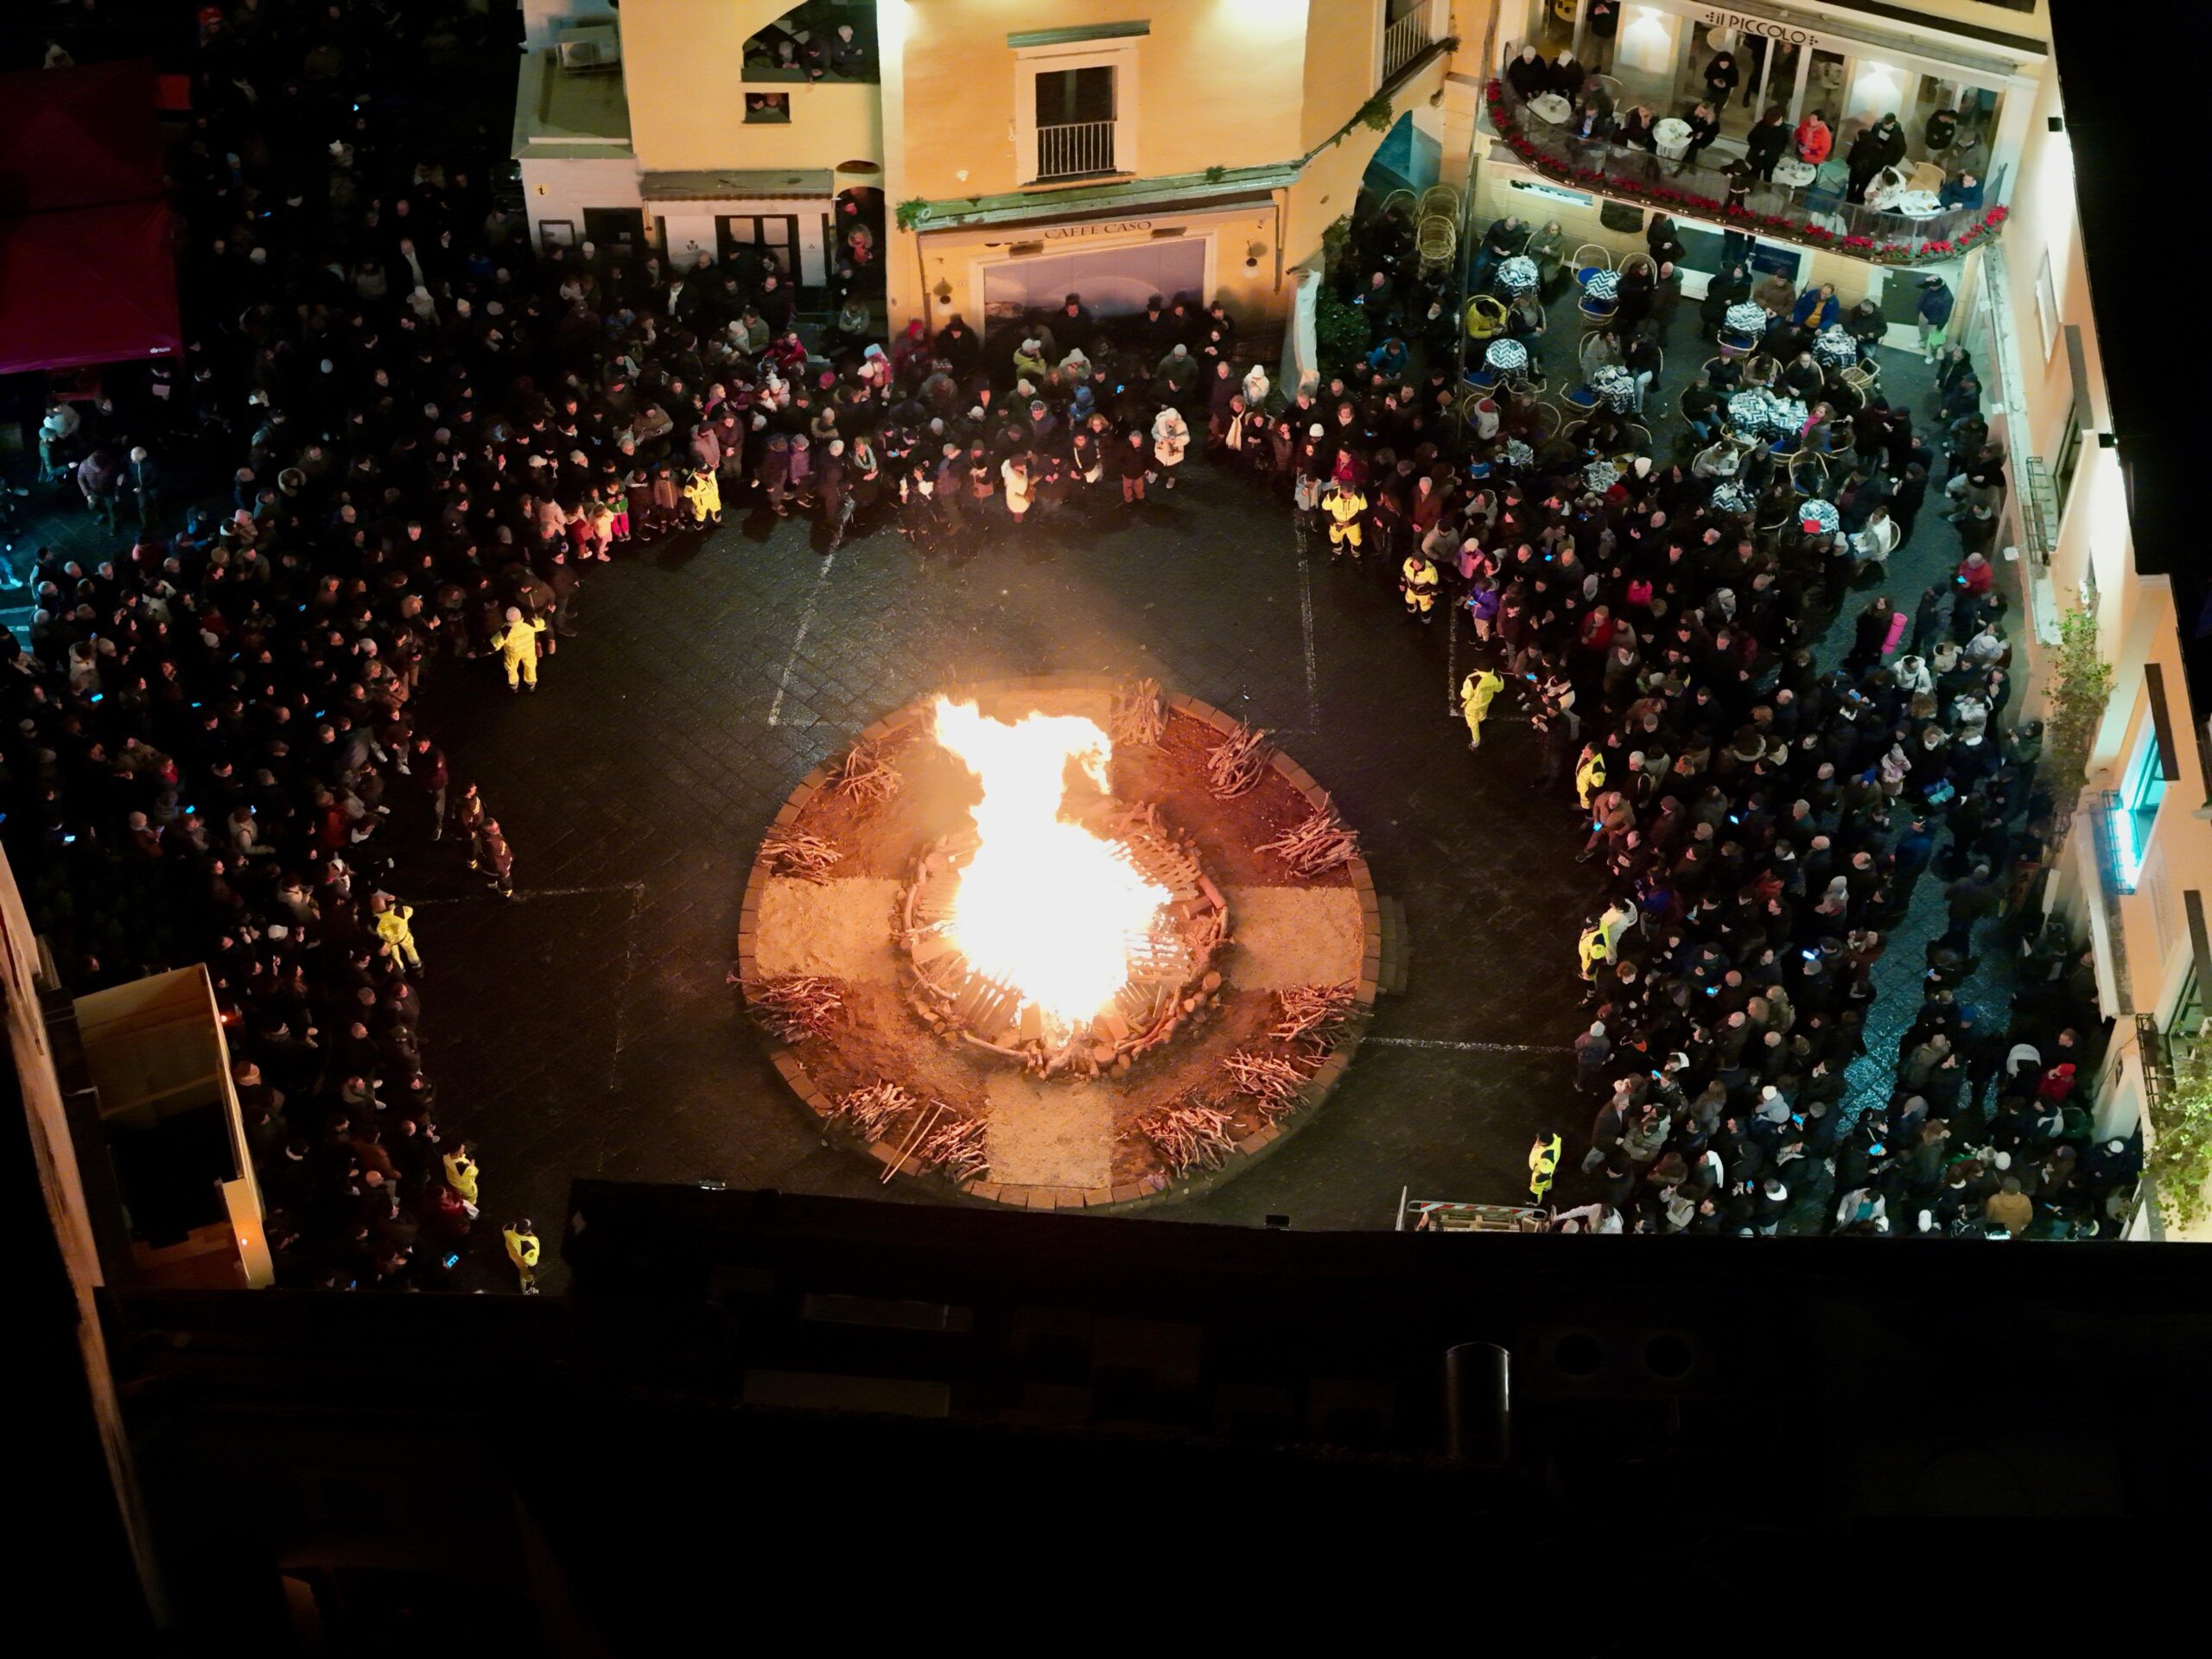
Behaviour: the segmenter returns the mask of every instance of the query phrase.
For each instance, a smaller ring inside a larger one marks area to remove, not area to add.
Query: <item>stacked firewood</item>
[[[1210,792],[1217,798],[1227,799],[1243,795],[1256,786],[1267,770],[1270,753],[1265,732],[1240,721],[1233,732],[1208,753],[1206,763]]]
[[[872,742],[857,742],[833,771],[831,783],[836,792],[848,798],[868,802],[882,802],[898,793],[902,783],[901,775],[884,760],[879,748]]]
[[[957,1184],[986,1174],[990,1166],[985,1143],[986,1131],[983,1121],[948,1109],[948,1116],[924,1136],[914,1154],[918,1162],[943,1170]]]
[[[832,870],[844,855],[831,841],[784,827],[772,829],[763,839],[760,854],[776,872],[818,884],[828,882]]]
[[[1160,685],[1156,679],[1147,677],[1123,683],[1114,694],[1109,721],[1110,736],[1117,747],[1155,747],[1164,734],[1168,718]]]
[[[836,1100],[830,1115],[833,1120],[844,1121],[868,1140],[879,1139],[893,1122],[916,1110],[920,1103],[911,1093],[896,1084],[887,1081],[880,1082],[847,1093]]]
[[[1258,846],[1257,851],[1276,854],[1295,874],[1311,878],[1350,862],[1358,855],[1357,833],[1344,824],[1331,798],[1325,793],[1321,802],[1300,825]]]
[[[1217,1169],[1234,1152],[1230,1114],[1224,1109],[1202,1104],[1187,1098],[1162,1106],[1140,1118],[1136,1127],[1174,1172],[1180,1174],[1197,1166]]]
[[[785,1041],[794,1043],[825,1035],[842,1021],[845,1009],[841,982],[822,976],[793,975],[744,982],[743,988],[749,1003],[767,1027]]]
[[[1222,1064],[1236,1094],[1250,1097],[1262,1117],[1272,1122],[1296,1109],[1300,1093],[1321,1057],[1305,1049],[1287,1057],[1241,1050],[1226,1057]]]
[[[1347,1016],[1354,1001],[1355,986],[1348,982],[1334,985],[1305,985],[1285,988],[1277,993],[1280,1020],[1268,1033],[1276,1040],[1294,1044],[1319,1040],[1325,1043]]]

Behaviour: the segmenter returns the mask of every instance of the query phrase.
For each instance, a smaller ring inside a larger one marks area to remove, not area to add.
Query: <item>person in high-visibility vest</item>
[[[1440,578],[1436,564],[1417,550],[1402,562],[1401,588],[1408,615],[1419,617],[1425,625],[1433,621],[1436,599]]]
[[[410,970],[419,971],[422,964],[411,931],[410,919],[414,912],[414,906],[400,904],[384,894],[377,894],[372,902],[377,912],[375,926],[378,936],[391,946],[395,957]]]
[[[1481,725],[1494,698],[1503,684],[1503,677],[1492,669],[1484,667],[1470,673],[1465,679],[1460,689],[1460,698],[1463,714],[1470,735],[1470,750],[1479,749]]]
[[[504,627],[492,638],[492,645],[502,653],[511,690],[520,690],[518,679],[534,691],[537,683],[538,638],[548,627],[543,618],[525,618],[518,607],[506,607]]]
[[[1361,555],[1363,533],[1363,517],[1369,505],[1362,491],[1332,481],[1323,497],[1322,510],[1328,521],[1332,560],[1344,556],[1347,550],[1354,558]]]
[[[444,1155],[442,1161],[447,1184],[457,1193],[472,1217],[477,1214],[479,1192],[479,1167],[473,1157],[471,1145],[465,1143]]]
[[[721,514],[721,501],[719,486],[714,472],[703,467],[695,467],[683,490],[695,527],[705,527],[719,524]]]
[[[535,1281],[535,1269],[540,1258],[541,1246],[531,1221],[525,1218],[505,1227],[503,1236],[507,1253],[518,1273],[523,1294],[537,1294]]]
[[[1544,1202],[1553,1184],[1561,1154],[1562,1139],[1557,1132],[1548,1132],[1538,1136],[1533,1143],[1529,1158],[1532,1201],[1540,1205]]]
[[[1577,947],[1580,977],[1586,981],[1594,980],[1598,968],[1611,960],[1611,949],[1602,921],[1585,929],[1578,938]]]
[[[1580,804],[1583,810],[1588,810],[1597,792],[1605,789],[1606,769],[1603,753],[1594,745],[1585,746],[1575,775],[1575,784]]]

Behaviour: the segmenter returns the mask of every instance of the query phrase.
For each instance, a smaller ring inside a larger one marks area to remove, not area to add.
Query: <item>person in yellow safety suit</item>
[[[535,1281],[535,1268],[540,1258],[541,1246],[532,1222],[526,1218],[510,1224],[502,1230],[507,1253],[518,1273],[523,1294],[537,1294]]]
[[[1503,677],[1493,670],[1484,667],[1470,673],[1463,682],[1459,693],[1463,714],[1469,731],[1471,750],[1479,748],[1481,724],[1492,701],[1503,684]]]
[[[1435,602],[1440,578],[1436,565],[1424,555],[1417,551],[1405,558],[1402,565],[1401,588],[1408,614],[1419,617],[1426,624],[1433,621]]]
[[[1328,519],[1332,560],[1342,557],[1347,546],[1355,558],[1361,554],[1363,531],[1363,520],[1369,504],[1362,492],[1332,482],[1323,497],[1322,510]]]
[[[502,652],[511,690],[519,690],[518,679],[534,691],[537,683],[538,636],[545,632],[547,624],[541,617],[525,619],[518,607],[506,607],[504,627],[492,638],[492,645]]]
[[[1562,1143],[1561,1136],[1556,1131],[1538,1135],[1533,1144],[1529,1157],[1532,1202],[1541,1205],[1544,1202],[1553,1184],[1560,1158]]]
[[[422,964],[411,931],[413,906],[386,900],[381,904],[376,919],[376,931],[379,938],[391,945],[396,957],[410,970],[419,970]]]
[[[1577,945],[1581,976],[1586,981],[1593,979],[1598,966],[1616,961],[1618,940],[1637,917],[1634,908],[1623,900],[1615,900],[1579,938]]]
[[[1590,810],[1595,795],[1605,788],[1606,775],[1605,762],[1602,753],[1595,745],[1585,746],[1575,775],[1575,782],[1580,806],[1586,810]]]
[[[473,1157],[470,1145],[464,1143],[454,1151],[444,1154],[442,1161],[447,1184],[460,1196],[473,1218],[478,1211],[479,1166]]]
[[[721,522],[721,504],[719,486],[714,473],[704,469],[697,469],[693,472],[683,492],[690,511],[694,525],[702,526]]]

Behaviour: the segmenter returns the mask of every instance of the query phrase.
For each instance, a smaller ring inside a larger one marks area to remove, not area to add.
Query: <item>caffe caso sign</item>
[[[1696,14],[1712,30],[1728,29],[1766,37],[1800,47],[1820,48],[1825,44],[1824,37],[1817,32],[1765,18],[1719,9],[1708,9]]]
[[[1151,219],[1080,223],[1048,226],[1040,233],[1043,240],[1066,239],[1150,231],[1154,227]]]

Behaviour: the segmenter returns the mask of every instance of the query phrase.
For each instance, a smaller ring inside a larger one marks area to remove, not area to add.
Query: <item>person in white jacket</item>
[[[1033,482],[1029,473],[1027,457],[1016,456],[1002,461],[1001,469],[1006,505],[1018,527],[1022,523],[1033,501]]]
[[[1171,404],[1163,406],[1154,419],[1152,428],[1155,461],[1159,464],[1164,488],[1172,490],[1175,487],[1178,472],[1185,458],[1190,442],[1190,431],[1181,412]]]
[[[1885,569],[1886,559],[1901,540],[1900,530],[1885,506],[1878,505],[1873,510],[1865,527],[1851,538],[1852,551],[1863,569],[1867,566]]]

